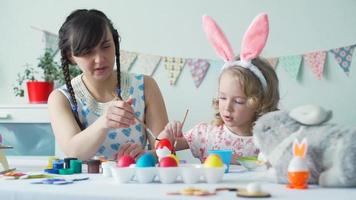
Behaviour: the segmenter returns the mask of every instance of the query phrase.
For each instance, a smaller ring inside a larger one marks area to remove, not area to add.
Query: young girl
[[[119,156],[128,154],[136,158],[143,153],[147,139],[144,127],[135,120],[134,115],[143,121],[155,133],[161,132],[168,121],[165,106],[159,88],[153,79],[147,76],[130,74],[125,72],[120,72],[120,57],[119,36],[111,21],[99,10],[82,10],[73,11],[67,18],[59,31],[59,45],[63,72],[67,84],[52,92],[48,100],[51,123],[54,134],[61,149],[67,156],[75,157],[86,160],[96,155],[101,155],[111,159],[117,154]],[[68,67],[71,64],[76,64],[84,72],[71,80]],[[148,137],[150,144],[154,145],[154,138]],[[117,71],[113,69],[116,60]],[[117,100],[116,95],[125,100]]]
[[[276,110],[279,99],[278,83],[278,79],[275,72],[269,64],[258,56],[265,45],[268,34],[268,20],[267,15],[263,14],[257,17],[246,32],[242,44],[241,56],[236,59],[229,43],[223,33],[214,21],[208,16],[203,16],[203,25],[209,40],[219,55],[224,59],[225,63],[219,78],[218,100],[213,103],[218,110],[216,117],[217,119],[214,124],[200,123],[187,132],[182,133],[180,122],[172,122],[168,124],[158,137],[171,139],[172,144],[176,142],[176,150],[190,149],[193,155],[203,161],[208,155],[207,151],[213,149],[233,149],[233,155],[232,163],[236,163],[236,158],[240,156],[248,156],[257,155],[259,151],[253,144],[252,135],[252,127],[257,118],[265,113]]]

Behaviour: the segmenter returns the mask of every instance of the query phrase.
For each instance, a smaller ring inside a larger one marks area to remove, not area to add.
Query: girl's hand
[[[183,137],[182,129],[182,125],[181,122],[177,121],[172,121],[167,124],[164,130],[164,131],[166,134],[166,138],[170,139],[170,141],[174,143],[174,141],[178,139]]]
[[[231,161],[231,164],[240,165],[240,164],[237,160],[239,156],[238,154],[233,153]]]
[[[125,143],[127,144],[123,144],[119,150],[116,157],[118,160],[121,156],[126,155],[128,155],[135,159],[136,161],[143,153],[144,155],[145,151],[142,146],[142,145],[135,143]]]
[[[127,128],[132,125],[135,124],[134,112],[130,104],[130,102],[127,102],[119,100],[115,100],[110,103],[110,104],[106,109],[102,117],[103,119],[104,128],[108,129]]]

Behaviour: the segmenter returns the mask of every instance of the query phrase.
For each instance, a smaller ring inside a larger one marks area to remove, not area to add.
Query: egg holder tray
[[[133,166],[127,167],[121,167],[111,166],[110,169],[111,174],[106,176],[112,176],[117,183],[148,183],[155,182],[158,178],[158,181],[165,184],[176,183],[183,181],[184,183],[191,184],[197,183],[202,181],[208,183],[215,183],[220,182],[223,178],[225,170],[225,167],[203,167],[203,165],[196,164],[183,164],[177,167],[137,167]]]

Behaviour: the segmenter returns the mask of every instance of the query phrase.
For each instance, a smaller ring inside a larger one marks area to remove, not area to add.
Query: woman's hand
[[[106,109],[102,117],[102,122],[105,129],[110,129],[127,128],[134,124],[135,124],[134,112],[130,104],[130,102],[126,102],[121,100],[113,100]]]
[[[143,153],[144,155],[145,151],[142,146],[142,145],[135,143],[126,143],[121,146],[117,154],[116,153],[116,157],[118,160],[121,156],[126,155],[128,155],[135,159],[136,161]]]

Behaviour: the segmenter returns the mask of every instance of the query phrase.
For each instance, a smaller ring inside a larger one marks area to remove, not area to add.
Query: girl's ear
[[[240,57],[241,57],[241,60],[249,61],[255,58],[260,54],[264,47],[266,43],[268,37],[269,31],[269,23],[267,14],[263,13],[259,15],[255,17],[255,18],[252,22],[244,35],[242,42]]]
[[[300,144],[297,139],[293,142],[293,154],[296,158],[298,156],[304,158],[306,154],[307,150],[307,141],[305,137]]]
[[[204,15],[202,18],[203,28],[209,41],[215,50],[218,55],[226,62],[227,61],[233,61],[234,59],[234,53],[232,48],[229,42],[225,36],[223,32],[217,24],[210,16]]]

